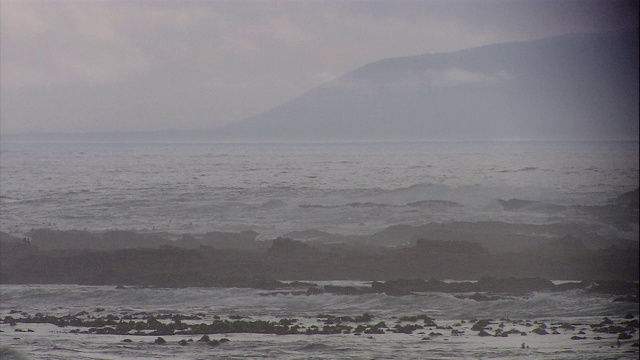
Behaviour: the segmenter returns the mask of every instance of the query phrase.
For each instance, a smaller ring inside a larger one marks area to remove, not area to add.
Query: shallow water
[[[328,335],[210,334],[213,339],[225,337],[231,341],[214,348],[197,342],[184,347],[177,344],[182,339],[199,339],[201,335],[183,335],[163,336],[169,344],[153,345],[156,336],[92,335],[69,333],[74,327],[61,328],[51,324],[0,324],[2,344],[36,359],[74,358],[79,359],[153,359],[166,358],[187,359],[232,358],[333,359],[387,358],[392,359],[421,358],[445,359],[462,358],[484,358],[507,359],[516,357],[552,359],[638,358],[638,348],[630,345],[638,340],[638,333],[633,333],[633,339],[623,341],[619,348],[616,344],[617,334],[593,333],[588,325],[598,323],[606,316],[619,323],[628,312],[638,317],[637,303],[612,302],[613,296],[592,294],[584,291],[572,291],[557,293],[539,293],[503,300],[483,302],[455,298],[452,294],[432,293],[398,297],[391,297],[381,294],[346,296],[327,294],[312,296],[272,295],[263,290],[229,288],[146,289],[60,285],[1,285],[2,301],[0,314],[3,318],[12,310],[61,316],[86,311],[95,316],[110,314],[122,316],[143,311],[158,314],[202,314],[205,318],[194,323],[209,322],[217,315],[224,319],[232,315],[241,315],[243,319],[275,321],[284,318],[297,318],[300,324],[307,326],[318,324],[317,314],[357,316],[366,311],[374,316],[372,323],[383,321],[391,328],[401,316],[427,314],[441,326],[456,326],[466,332],[461,336],[452,336],[449,330],[427,328],[408,334],[356,335],[352,334]],[[528,336],[512,335],[506,338],[480,337],[469,328],[480,318],[503,319],[507,329],[513,327],[528,332]],[[537,335],[530,332],[534,328],[510,323],[506,319],[544,322],[549,325],[562,322],[576,323],[576,330],[562,330],[560,335]],[[580,329],[584,329],[586,340],[570,340]],[[442,332],[443,336],[429,336],[431,331]],[[15,328],[35,331],[15,333]],[[125,338],[132,339],[132,343],[122,343]],[[524,341],[530,349],[520,348]]]

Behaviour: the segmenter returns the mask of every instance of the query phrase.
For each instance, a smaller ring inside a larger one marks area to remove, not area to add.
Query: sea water
[[[19,236],[34,228],[64,229],[162,231],[173,233],[254,230],[264,239],[274,238],[291,231],[315,229],[342,235],[370,234],[395,224],[419,225],[432,222],[497,220],[515,223],[546,223],[582,220],[574,212],[534,211],[516,212],[504,210],[497,200],[521,199],[549,205],[602,205],[625,192],[636,190],[639,183],[638,142],[480,142],[464,143],[406,142],[401,143],[223,144],[200,144],[42,143],[38,144],[2,143],[0,166],[0,230]],[[637,225],[634,231],[614,234],[619,237],[638,239]],[[414,206],[422,202],[428,206]]]
[[[603,205],[622,194],[639,187],[638,142],[497,142],[451,143],[424,142],[388,143],[232,144],[1,143],[0,159],[0,230],[19,236],[34,228],[63,229],[161,231],[173,234],[253,230],[263,239],[271,239],[291,231],[315,229],[343,235],[370,234],[396,224],[418,225],[435,222],[492,220],[536,224],[600,221],[572,211],[546,211],[544,206],[517,212],[505,210],[497,200],[522,199],[550,206]],[[153,337],[131,336],[133,343],[121,343],[126,336],[74,334],[50,324],[17,324],[35,332],[17,333],[10,324],[0,324],[0,352],[6,359],[24,355],[34,359],[199,359],[224,358],[342,359],[479,358],[508,359],[636,359],[639,351],[630,344],[638,341],[638,334],[618,347],[615,334],[603,334],[598,341],[588,327],[606,316],[619,322],[627,312],[638,318],[637,303],[613,302],[613,296],[589,293],[585,290],[534,294],[483,303],[439,293],[392,297],[381,294],[348,296],[329,294],[310,296],[270,294],[254,289],[157,289],[51,285],[4,285],[0,285],[0,317],[13,311],[63,315],[103,308],[105,312],[120,315],[138,312],[195,314],[204,313],[207,319],[239,314],[250,319],[274,320],[293,316],[306,325],[317,323],[316,315],[323,313],[354,316],[367,312],[390,325],[400,316],[427,314],[443,325],[480,318],[504,318],[582,324],[588,339],[571,341],[572,333],[550,336],[483,338],[469,332],[466,336],[444,336],[425,339],[429,333],[369,335],[296,335],[224,334],[232,341],[215,348],[198,345],[180,347],[176,342],[189,336],[166,336],[167,346],[153,345]],[[630,230],[610,229],[609,236],[638,240],[637,222]]]
[[[638,341],[638,335],[617,345],[617,334],[594,333],[589,325],[598,323],[607,316],[618,324],[628,312],[638,317],[637,303],[613,302],[613,297],[579,290],[556,293],[536,293],[494,301],[478,302],[441,293],[422,293],[400,297],[391,297],[383,294],[345,295],[326,294],[311,296],[280,295],[254,289],[222,288],[155,289],[141,288],[118,289],[110,286],[41,285],[2,285],[2,302],[0,313],[4,318],[11,310],[60,316],[86,311],[95,316],[106,313],[120,316],[142,312],[157,314],[201,314],[204,318],[195,322],[210,322],[215,315],[225,320],[233,315],[252,321],[257,320],[276,321],[283,318],[295,318],[302,326],[321,325],[316,318],[320,314],[355,316],[367,312],[374,316],[373,323],[384,321],[390,329],[401,316],[425,314],[433,318],[441,327],[462,325],[464,335],[452,336],[450,331],[431,327],[408,334],[389,333],[372,335],[362,334],[316,335],[217,334],[209,336],[215,339],[225,337],[231,341],[214,348],[195,341],[186,347],[177,344],[182,339],[198,340],[202,335],[179,335],[163,336],[167,345],[154,345],[155,336],[72,334],[73,326],[61,328],[51,324],[1,324],[0,338],[2,345],[34,359],[234,359],[246,358],[311,359],[463,359],[478,358],[507,359],[517,358],[548,359],[637,359],[639,349],[631,344]],[[469,328],[480,318],[494,319],[496,325],[506,319],[551,324],[566,322],[574,325],[576,330],[561,330],[559,335],[538,335],[531,333],[532,326],[507,324],[506,330],[515,327],[528,334],[505,337],[480,337]],[[578,331],[584,331],[584,340],[571,340]],[[34,332],[14,332],[16,328]],[[132,339],[132,343],[122,343],[125,338]],[[434,337],[431,332],[443,333]],[[522,349],[522,342],[529,348]]]

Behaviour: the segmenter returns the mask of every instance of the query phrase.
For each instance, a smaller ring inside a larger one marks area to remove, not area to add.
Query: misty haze
[[[233,1],[97,2],[6,0],[0,6],[0,359],[145,359],[266,358],[289,359],[407,359],[424,358],[637,359],[639,354],[639,300],[640,106],[638,4],[632,1],[435,1]]]

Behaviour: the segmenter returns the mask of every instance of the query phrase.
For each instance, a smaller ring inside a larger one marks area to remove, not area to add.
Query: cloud
[[[48,3],[40,9],[37,2],[16,2],[10,1],[2,4],[1,40],[2,54],[0,58],[2,65],[2,73],[1,84],[3,88],[22,87],[57,86],[76,84],[93,85],[125,80],[137,73],[144,72],[149,66],[144,56],[119,25],[125,20],[118,9],[109,7],[106,3],[99,3],[89,6],[85,3]]]
[[[37,109],[40,101],[51,104],[67,101],[59,107],[73,112],[74,104],[85,100],[80,89],[77,98],[53,101],[35,93],[43,88],[108,89],[110,94],[139,97],[140,103],[153,102],[146,91],[132,95],[127,89],[154,89],[153,93],[178,107],[185,102],[177,98],[176,87],[189,87],[189,92],[228,91],[234,96],[216,96],[194,106],[211,108],[212,119],[182,117],[175,127],[206,127],[241,119],[269,109],[314,87],[370,62],[384,58],[451,51],[505,41],[522,40],[585,30],[594,30],[637,23],[637,12],[628,12],[629,2],[584,0],[580,1],[516,0],[510,1],[414,0],[330,1],[127,1],[3,0],[0,15],[0,85],[3,95],[3,118],[3,129],[42,128],[74,129],[83,122],[65,123],[64,114],[54,121],[46,113],[18,107],[17,103]],[[477,74],[451,69],[441,74],[427,74],[433,83],[441,85],[467,81],[491,81],[496,74]],[[179,120],[142,117],[132,113],[123,126],[144,128]],[[108,126],[113,120],[95,115],[83,128],[89,129],[97,122]],[[8,104],[18,97],[26,100]],[[81,119],[86,117],[75,113],[73,117]]]

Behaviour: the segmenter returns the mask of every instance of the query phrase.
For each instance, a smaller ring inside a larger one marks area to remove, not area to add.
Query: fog
[[[638,359],[639,348],[640,154],[639,139],[640,98],[638,2],[586,0],[270,1],[0,1],[0,359],[276,358],[281,359],[418,359],[425,358]]]
[[[608,30],[638,26],[637,3],[624,1],[405,1],[391,3],[384,1],[298,1],[128,2],[14,1],[2,1],[0,41],[1,130],[4,135],[21,132],[114,132],[209,129],[260,114],[364,65],[386,58],[455,51],[490,44],[534,39],[557,35]]]

